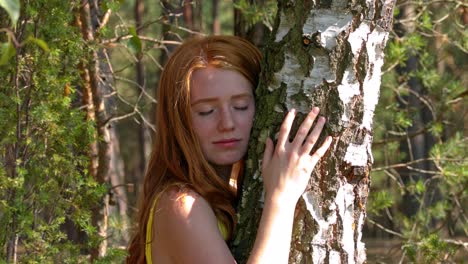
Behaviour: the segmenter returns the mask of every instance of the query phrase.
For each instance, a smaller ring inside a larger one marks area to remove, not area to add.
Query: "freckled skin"
[[[192,74],[190,95],[191,105],[192,123],[195,133],[199,139],[202,150],[205,157],[210,163],[218,165],[230,165],[242,159],[247,150],[249,138],[255,112],[255,107],[252,86],[248,80],[241,74],[232,70],[210,67],[202,69],[198,69]]]

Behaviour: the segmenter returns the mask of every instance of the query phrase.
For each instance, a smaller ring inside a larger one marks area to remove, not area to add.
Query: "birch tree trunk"
[[[240,263],[245,262],[253,244],[263,204],[260,164],[266,136],[276,138],[278,129],[287,111],[294,108],[301,114],[295,124],[296,129],[313,105],[321,108],[321,115],[327,117],[327,124],[317,146],[325,136],[330,135],[334,138],[331,148],[315,169],[308,189],[297,204],[289,263],[362,263],[366,261],[365,247],[361,240],[370,181],[369,173],[373,159],[371,152],[373,113],[378,99],[385,44],[392,24],[393,8],[396,0],[354,1],[301,1],[279,0],[278,13],[271,38],[266,47],[260,83],[256,92],[257,102],[257,112],[246,167],[246,176],[239,208],[239,220],[238,231],[233,242],[233,251]]]

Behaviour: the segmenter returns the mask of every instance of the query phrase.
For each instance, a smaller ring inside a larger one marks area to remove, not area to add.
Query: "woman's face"
[[[197,69],[192,73],[190,96],[191,103],[192,125],[201,145],[202,150],[205,157],[209,162],[218,165],[230,165],[242,159],[247,150],[255,109],[252,87],[250,83],[244,76],[237,72],[232,70],[210,67],[202,69]]]

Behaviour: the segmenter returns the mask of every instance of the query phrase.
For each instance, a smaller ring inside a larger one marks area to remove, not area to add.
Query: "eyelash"
[[[208,111],[199,112],[197,113],[201,116],[206,116],[211,114],[214,110],[212,109]],[[244,106],[242,107],[234,107],[235,110],[242,111],[246,111],[248,108],[248,106]]]
[[[212,109],[208,111],[201,112],[197,113],[201,116],[206,116],[210,114],[215,110]]]
[[[242,107],[234,107],[234,109],[242,111],[244,111],[248,109],[248,106],[244,106]]]

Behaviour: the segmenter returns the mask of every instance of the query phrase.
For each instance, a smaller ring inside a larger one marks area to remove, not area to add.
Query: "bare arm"
[[[295,206],[306,187],[313,169],[318,161],[325,153],[331,142],[331,137],[327,138],[320,148],[313,155],[309,154],[318,138],[325,122],[325,118],[321,117],[308,137],[307,135],[319,112],[319,108],[314,108],[308,115],[300,127],[293,141],[289,142],[288,138],[295,115],[294,111],[289,112],[282,125],[276,148],[274,148],[271,139],[267,139],[262,168],[265,190],[265,204],[253,250],[247,263],[288,263],[288,259],[294,215]]]

